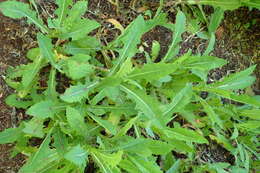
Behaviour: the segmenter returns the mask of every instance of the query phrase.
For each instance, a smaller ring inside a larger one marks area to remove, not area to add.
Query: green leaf
[[[242,116],[245,116],[251,118],[251,119],[260,120],[260,109],[255,109],[251,110],[244,110],[238,113]]]
[[[237,73],[232,74],[226,77],[225,76],[223,80],[215,83],[209,86],[214,87],[221,89],[228,90],[233,89],[231,90],[243,89],[247,87],[252,85],[254,82],[256,77],[250,76],[252,74],[256,67],[256,65],[255,65],[248,68],[247,69]]]
[[[88,115],[101,126],[105,128],[107,130],[112,134],[115,135],[117,132],[116,127],[111,123],[107,120],[103,120],[103,119],[96,116],[89,112],[89,113]]]
[[[151,56],[153,61],[155,61],[159,54],[161,49],[160,43],[158,41],[154,40],[152,44]]]
[[[133,65],[130,58],[128,58],[121,66],[119,70],[116,74],[116,76],[120,77],[124,77],[128,75],[133,69],[132,67]]]
[[[77,21],[76,21],[71,25],[73,26],[68,26],[64,29],[62,34],[59,36],[63,39],[73,38],[71,39],[73,40],[78,40],[84,38],[89,33],[93,30],[99,27],[100,25],[100,24],[93,20],[86,19],[82,19]]]
[[[147,95],[146,94],[146,93],[140,90],[137,90],[133,88],[124,85],[120,85],[120,89],[127,94],[129,98],[135,102],[136,104],[137,109],[142,111],[146,117],[159,127],[160,127],[163,125],[162,118],[161,120],[162,113],[160,109],[159,110],[159,105],[157,101],[151,97]]]
[[[49,75],[49,79],[47,83],[48,85],[48,87],[46,91],[45,90],[45,94],[49,99],[50,97],[53,101],[56,100],[57,100],[58,94],[56,90],[56,84],[57,86],[56,77],[56,69],[52,68]]]
[[[134,156],[129,156],[128,154],[128,159],[133,163],[134,163],[137,168],[138,168],[140,172],[145,173],[162,173],[162,170],[161,172],[160,168],[156,163],[156,162],[149,161],[146,159],[144,159],[140,157]]]
[[[43,120],[37,118],[33,118],[28,122],[23,123],[25,124],[25,128],[22,131],[27,134],[31,136],[37,137],[39,138],[43,138],[44,134],[43,129]]]
[[[169,116],[171,117],[174,112],[178,112],[179,111],[189,103],[192,96],[192,84],[187,84],[184,88],[179,91],[172,100],[170,104],[164,107],[163,116]]]
[[[54,132],[53,136],[54,140],[53,145],[55,148],[57,152],[60,156],[64,156],[64,155],[68,148],[68,141],[66,135],[63,133],[57,128]]]
[[[74,80],[81,79],[79,78],[87,77],[92,73],[94,72],[93,66],[88,63],[88,61],[91,57],[87,55],[81,54],[77,54],[79,55],[76,55],[67,60],[68,72],[68,76],[72,78]]]
[[[211,106],[204,100],[199,97],[198,96],[199,100],[204,108],[205,112],[206,112],[212,122],[213,125],[216,124],[223,129],[224,127],[222,122],[220,118],[215,112]]]
[[[92,82],[94,83],[90,83],[85,85],[80,84],[75,86],[71,86],[70,88],[66,89],[65,93],[59,97],[64,101],[70,103],[79,102],[83,100],[81,99],[87,98],[88,94],[88,92],[94,88],[99,83],[97,82]]]
[[[202,91],[206,91],[214,93],[222,97],[232,100],[242,103],[250,105],[257,107],[260,107],[260,101],[255,98],[251,96],[247,95],[239,95],[235,94],[232,92],[220,89],[215,88],[203,87],[198,90]]]
[[[98,152],[91,152],[91,155],[93,159],[98,165],[100,169],[103,173],[113,173],[113,172],[109,165],[103,161],[101,157]]]
[[[100,152],[96,150],[91,153],[93,154],[94,152],[96,156],[106,164],[110,166],[109,167],[113,168],[117,166],[120,162],[122,158],[123,154],[123,151],[119,151],[111,154],[109,153]]]
[[[42,20],[41,20],[36,17],[36,13],[30,9],[28,4],[20,2],[14,1],[6,1],[0,3],[0,11],[6,16],[16,19],[21,19],[22,17],[26,17],[28,20],[28,22],[33,23],[38,27],[39,27],[42,32],[47,33],[48,33],[48,29],[44,26]]]
[[[140,41],[141,37],[144,33],[145,26],[145,22],[142,16],[138,16],[125,30],[120,36],[117,40],[117,41],[121,40],[124,44],[123,48],[119,50],[119,56],[115,64],[112,68],[109,74],[109,76],[111,76],[116,73],[116,72],[122,63],[123,64],[128,58],[132,58],[137,52],[137,45]]]
[[[22,132],[21,128],[9,128],[7,129],[3,130],[5,131],[0,132],[0,144],[3,144],[12,143],[16,141],[18,141],[16,140],[22,136]]]
[[[5,100],[6,104],[13,107],[26,109],[27,108],[33,104],[33,101],[27,100],[29,101],[24,100],[26,101],[20,99],[16,94],[12,94],[8,96]]]
[[[130,119],[124,127],[120,129],[121,130],[117,133],[116,137],[119,137],[125,135],[127,132],[134,124],[138,119],[138,117],[133,117],[135,118]]]
[[[180,168],[180,161],[182,160],[178,159],[171,167],[172,168],[168,169],[166,173],[171,173],[178,172],[179,166]]]
[[[207,48],[203,54],[203,56],[207,56],[210,52],[214,50],[215,40],[216,42],[215,33],[211,33],[209,42]]]
[[[73,4],[72,3],[72,0],[56,0],[56,2],[58,6],[57,11],[56,9],[55,14],[59,17],[55,20],[56,22],[57,27],[60,27],[62,23],[67,15],[69,11],[69,7],[68,9],[69,5]]]
[[[175,26],[173,35],[173,39],[165,56],[162,61],[165,62],[165,61],[169,61],[173,59],[177,52],[176,51],[176,47],[177,47],[179,42],[182,40],[181,36],[184,31],[185,33],[186,23],[186,19],[185,14],[180,11],[178,11],[176,18],[176,22],[174,26]]]
[[[23,98],[24,97],[29,93],[35,83],[36,83],[38,75],[41,69],[44,65],[44,60],[41,55],[38,55],[34,60],[34,62],[26,65],[26,69],[25,67],[22,77],[22,81],[21,82],[22,86],[20,90],[19,88],[19,92],[18,95]]]
[[[247,6],[255,8],[260,9],[260,2],[257,0],[251,0],[247,1],[242,1],[242,4]]]
[[[223,10],[220,8],[216,8],[215,7],[214,12],[211,16],[210,22],[208,27],[209,33],[215,33],[215,32],[219,26],[224,16],[224,10]]]
[[[233,10],[239,8],[242,4],[241,5],[241,0],[228,0],[230,1],[224,0],[202,0],[196,1],[192,0],[188,0],[187,3],[192,4],[210,5],[213,6],[220,7],[225,10]]]
[[[29,116],[30,115],[36,117],[40,119],[53,118],[53,117],[55,113],[54,106],[55,106],[53,102],[49,100],[45,101],[42,101],[38,103],[35,104],[29,108],[26,112]]]
[[[137,80],[144,79],[147,81],[159,80],[159,79],[176,71],[177,70],[179,66],[173,63],[171,64],[161,63],[157,63],[155,64],[146,64],[141,68],[134,68],[134,70],[127,75],[127,78],[134,80]]]
[[[86,0],[82,1],[78,1],[73,5],[68,14],[68,18],[67,16],[66,21],[68,21],[68,25],[70,20],[70,22],[73,22],[81,18],[82,14],[83,16],[86,11],[87,11],[88,1],[84,1]]]
[[[85,12],[87,9],[87,1],[80,1],[76,2],[68,13],[69,14],[65,21],[64,20],[63,28],[62,26],[60,37],[64,39],[72,38],[72,40],[78,40],[86,37],[87,34],[100,26],[100,24],[93,20],[86,19],[82,19],[81,17]]]
[[[202,143],[200,144],[207,143],[208,143],[207,138],[206,140],[203,136],[196,132],[195,131],[184,128],[178,127],[174,127],[176,128],[167,128],[169,129],[164,131],[165,135],[169,138],[172,138],[178,140],[189,142]]]
[[[43,173],[48,172],[47,170],[57,165],[60,159],[57,153],[54,149],[50,149],[49,145],[51,140],[50,136],[51,134],[51,130],[48,135],[46,137],[37,151],[32,155],[31,155],[29,159],[26,163],[19,171],[19,173],[35,173],[35,172],[39,173]]]
[[[55,56],[52,49],[53,49],[53,47],[51,39],[46,36],[45,36],[42,34],[38,33],[37,35],[37,39],[40,49],[40,51],[43,57],[47,59],[53,67],[54,67],[58,70],[60,71],[60,67],[56,64]]]
[[[151,149],[152,154],[159,155],[165,155],[170,152],[174,149],[173,145],[169,144],[165,142],[160,141],[158,140],[146,139],[145,147],[147,147],[150,151]]]
[[[85,168],[87,161],[88,153],[79,145],[72,147],[64,156],[64,158],[70,161],[79,167],[83,169]]]
[[[240,123],[236,124],[236,127],[240,129],[242,129],[248,131],[252,130],[253,131],[259,128],[260,126],[260,125],[259,121],[254,120],[256,121],[250,120],[252,121],[248,121],[244,123]]]
[[[74,55],[79,54],[89,54],[94,53],[99,50],[101,49],[101,47],[100,43],[96,38],[88,36],[87,36],[82,39],[69,42],[70,43],[65,44],[65,49],[66,53]]]
[[[85,119],[84,121],[84,116],[76,109],[68,106],[66,109],[66,114],[67,120],[69,124],[73,130],[78,132],[83,135],[87,133],[86,128]]]
[[[193,73],[202,79],[202,80],[207,81],[207,75],[209,71],[213,69],[218,68],[226,64],[227,62],[226,60],[211,56],[191,56],[185,63],[183,67],[184,68],[191,70],[192,72]]]

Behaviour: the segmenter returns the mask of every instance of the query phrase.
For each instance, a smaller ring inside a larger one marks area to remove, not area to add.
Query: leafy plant
[[[87,8],[87,1],[78,1],[74,4],[69,0],[57,0],[56,19],[48,18],[48,27],[28,5],[20,2],[12,1],[0,2],[0,9],[4,15],[17,19],[25,17],[42,32],[37,34],[38,47],[29,50],[27,56],[31,63],[8,69],[6,82],[17,91],[6,99],[6,103],[14,107],[26,109],[26,114],[31,116],[31,120],[25,120],[16,128],[9,128],[0,133],[0,144],[15,143],[13,154],[22,153],[28,157],[26,164],[20,169],[19,173],[70,172],[83,172],[90,165],[94,164],[97,172],[111,173],[124,172],[132,172],[151,173],[184,171],[190,168],[188,163],[196,163],[197,148],[202,144],[207,145],[214,141],[223,147],[235,157],[235,164],[221,163],[202,163],[192,166],[194,172],[204,171],[223,172],[227,170],[234,172],[248,172],[251,168],[260,163],[249,158],[260,158],[257,151],[259,128],[259,119],[260,103],[257,97],[237,94],[237,90],[251,86],[255,79],[251,74],[255,70],[255,65],[241,72],[230,75],[212,84],[207,84],[207,75],[210,70],[221,67],[227,63],[224,59],[206,55],[193,55],[189,53],[177,58],[178,49],[181,35],[185,28],[185,14],[178,11],[176,24],[168,24],[164,13],[160,12],[152,19],[146,20],[140,15],[115,39],[107,45],[103,45],[98,39],[86,35],[100,26],[96,21],[82,18]],[[142,35],[158,25],[170,28],[173,32],[174,38],[165,57],[156,64],[153,58],[138,65],[135,58]],[[56,86],[63,84],[57,80],[59,74],[65,75],[69,86],[61,90]],[[172,151],[179,152],[189,157],[181,160],[172,155]],[[41,146],[31,146],[31,138],[41,141]],[[231,104],[223,102],[222,98],[236,101],[244,104]],[[45,77],[49,79],[42,85],[43,77],[40,73],[42,69],[46,69]],[[116,58],[107,57],[107,51],[115,52]],[[104,56],[102,60],[96,58],[98,51],[102,51]],[[205,91],[209,93],[208,98],[201,98],[200,94]],[[210,31],[214,32],[215,24],[213,18]]]

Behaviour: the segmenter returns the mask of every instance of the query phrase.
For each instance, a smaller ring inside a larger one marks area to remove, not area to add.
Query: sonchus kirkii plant
[[[107,45],[103,45],[96,37],[87,34],[101,26],[95,21],[83,18],[87,8],[87,1],[78,1],[74,4],[69,0],[56,0],[58,7],[55,12],[56,18],[48,18],[47,25],[28,4],[15,1],[8,1],[0,3],[0,9],[4,15],[17,19],[26,17],[28,22],[33,24],[40,30],[37,35],[38,47],[28,51],[27,57],[31,63],[8,69],[6,83],[17,91],[13,94],[6,98],[6,103],[11,106],[24,109],[31,119],[25,120],[16,128],[9,128],[0,133],[0,144],[15,143],[12,155],[21,153],[29,158],[20,170],[19,173],[60,173],[83,172],[90,165],[95,165],[96,172],[113,173],[119,173],[123,172],[138,173],[184,172],[189,169],[198,172],[208,171],[215,172],[247,172],[258,162],[250,158],[259,158],[257,151],[257,134],[259,134],[259,121],[260,103],[258,98],[244,94],[239,96],[235,91],[249,87],[253,84],[255,77],[251,76],[256,66],[228,76],[211,84],[207,84],[207,75],[210,70],[221,67],[227,63],[225,60],[211,56],[192,55],[188,53],[180,57],[176,58],[182,39],[181,34],[186,30],[186,18],[183,12],[178,12],[175,24],[167,23],[166,14],[160,12],[154,18],[146,20],[140,15],[126,28],[122,32],[120,36]],[[141,42],[141,36],[158,25],[169,28],[173,33],[173,39],[166,56],[156,63],[154,58],[158,53],[160,46],[154,44],[152,55],[146,52],[146,58],[141,65],[135,62],[134,55],[139,52],[138,46]],[[223,163],[196,163],[198,144],[207,144],[213,141],[221,145],[235,157],[235,164]],[[56,89],[59,82],[57,74],[64,74],[71,85],[63,93]],[[42,77],[40,72],[43,68],[47,69],[48,80],[47,87],[41,86],[40,81]],[[172,150],[187,155],[186,159],[180,160],[173,155]],[[222,97],[239,102],[241,106],[222,102]],[[41,146],[32,146],[30,140],[34,138],[42,141]],[[104,59],[95,59],[98,51],[104,51]],[[200,92],[209,92],[208,97],[204,99],[200,97]],[[107,56],[106,51],[114,52],[115,58]]]

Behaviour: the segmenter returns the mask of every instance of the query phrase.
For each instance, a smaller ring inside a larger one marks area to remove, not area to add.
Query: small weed
[[[37,37],[38,47],[28,51],[27,57],[31,63],[9,68],[6,83],[17,91],[5,99],[7,104],[14,107],[25,109],[27,114],[31,116],[31,120],[25,120],[16,128],[9,128],[0,133],[0,144],[15,143],[12,155],[22,153],[29,157],[19,172],[24,173],[54,173],[84,172],[86,167],[95,165],[97,172],[111,173],[130,172],[128,173],[193,172],[248,172],[255,167],[259,167],[258,138],[260,125],[259,121],[260,107],[260,102],[258,97],[242,94],[238,95],[236,91],[248,88],[254,83],[255,77],[251,75],[257,66],[252,66],[242,71],[227,76],[211,84],[207,84],[207,76],[210,70],[221,67],[227,63],[225,60],[209,55],[214,46],[215,40],[215,33],[223,17],[223,8],[216,8],[211,18],[201,18],[207,21],[207,37],[210,41],[208,47],[205,52],[199,55],[193,55],[189,53],[177,58],[183,33],[188,30],[196,35],[200,21],[189,19],[185,13],[178,11],[175,24],[168,23],[167,15],[159,9],[153,18],[146,20],[140,15],[113,41],[104,46],[95,36],[86,36],[91,32],[100,27],[99,23],[93,20],[82,18],[87,8],[87,1],[56,0],[58,7],[55,13],[56,18],[48,18],[47,25],[28,4],[15,1],[8,1],[0,3],[0,9],[5,15],[15,19],[26,17],[28,22],[34,24],[39,30]],[[164,26],[173,32],[173,39],[165,56],[158,60],[160,45],[157,41],[153,41],[151,55],[146,52],[146,59],[141,62],[133,57],[141,51],[141,37],[156,26]],[[213,141],[234,158],[234,162],[213,162],[213,158],[206,160],[198,157],[200,151],[199,146],[211,146]],[[201,1],[192,1],[193,2],[231,9],[236,8],[242,4],[215,4],[216,1]],[[223,97],[242,104],[222,103]],[[257,0],[242,2],[254,6],[258,6]],[[38,139],[42,144],[34,146],[30,144],[32,140]],[[48,80],[44,80],[41,72],[44,67]],[[96,59],[97,54],[103,54],[102,58]],[[64,75],[64,80],[56,78]],[[205,97],[201,97],[201,93],[206,93]],[[31,6],[36,9],[35,5]]]

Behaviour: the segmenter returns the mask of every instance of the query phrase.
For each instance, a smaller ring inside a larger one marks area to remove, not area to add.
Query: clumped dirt
[[[260,44],[259,34],[260,28],[260,10],[254,10],[250,11],[246,8],[241,8],[233,12],[226,12],[224,21],[217,32],[217,42],[214,50],[211,54],[222,58],[227,59],[230,63],[223,68],[212,71],[210,77],[214,80],[218,80],[227,74],[242,70],[251,65],[254,64],[260,64],[260,54],[259,46]],[[17,126],[24,117],[23,112],[9,107],[5,105],[4,101],[5,97],[14,91],[4,83],[5,73],[6,69],[10,66],[16,66],[27,62],[25,57],[26,53],[29,49],[37,46],[36,37],[36,31],[34,27],[26,24],[25,20],[13,20],[0,14],[0,132],[7,128]],[[101,40],[107,42],[112,41],[116,36],[120,34],[119,30],[114,28],[107,20],[112,18],[118,21],[124,28],[146,9],[150,9],[154,13],[159,4],[155,1],[136,1],[136,5],[130,0],[121,0],[118,7],[108,2],[108,0],[89,0],[89,11],[84,16],[99,21],[103,27]],[[25,157],[20,154],[10,159],[10,151],[13,145],[0,145],[0,173],[15,173],[24,163]],[[150,52],[150,46],[155,39],[160,43],[161,47],[159,58],[163,57],[166,53],[172,38],[170,31],[162,27],[157,27],[142,37],[142,42],[149,45],[146,51]],[[212,147],[205,146],[201,148],[201,152],[208,155],[202,155],[201,159],[205,161],[210,158],[213,158],[213,161],[218,161],[223,153],[228,154],[224,150],[217,148],[212,149]],[[190,48],[195,53],[200,45],[206,43],[196,38],[182,44],[181,53],[185,53]],[[42,0],[40,1],[42,16],[45,18],[49,15],[53,14],[54,8],[53,1]],[[253,90],[256,94],[260,94],[260,65],[255,72],[257,79]],[[168,7],[169,18],[170,22],[175,20],[172,14],[176,13]],[[86,170],[93,170],[93,164]],[[25,2],[26,0],[21,0]]]

